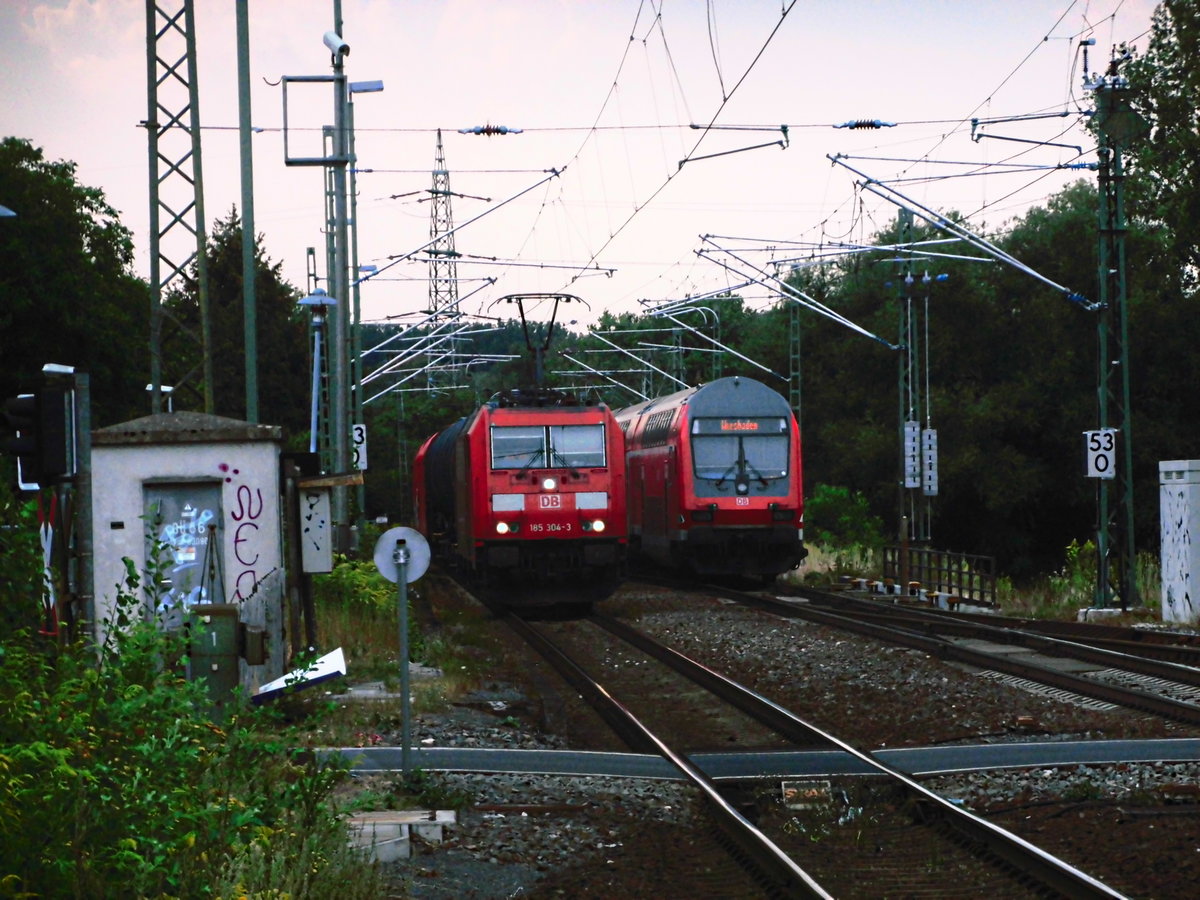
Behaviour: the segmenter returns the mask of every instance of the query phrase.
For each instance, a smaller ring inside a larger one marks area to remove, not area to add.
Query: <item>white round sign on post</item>
[[[404,541],[404,549],[408,554],[405,574],[407,583],[412,583],[424,575],[429,566],[431,554],[427,539],[419,532],[409,527],[397,527],[388,530],[381,535],[376,544],[373,558],[378,571],[392,583],[397,583],[399,576],[399,566],[395,556],[396,546],[399,541]]]

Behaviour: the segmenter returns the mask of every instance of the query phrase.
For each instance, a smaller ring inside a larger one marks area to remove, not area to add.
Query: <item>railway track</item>
[[[844,896],[852,883],[856,895],[886,896],[919,888],[928,896],[959,896],[964,882],[1000,896],[1118,897],[1122,894],[1019,837],[932,793],[907,775],[796,716],[781,706],[618,620],[596,614],[587,621],[648,658],[668,667],[795,745],[833,747],[860,760],[874,775],[870,778],[797,787],[809,799],[794,810],[785,801],[757,805],[749,818],[678,746],[699,742],[695,735],[663,736],[631,711],[603,676],[589,672],[546,629],[507,612],[503,619],[561,673],[633,751],[658,753],[680,771],[698,790],[735,858],[749,869],[768,896]],[[833,841],[835,832],[845,835],[847,828],[860,838],[840,850],[832,864],[828,854],[811,852],[822,841]],[[750,818],[771,824],[769,835]],[[814,866],[821,872],[817,877],[808,870]]]
[[[965,619],[962,615],[946,617],[926,610],[807,589],[794,589],[795,598],[783,599],[721,587],[704,586],[708,592],[788,618],[803,619],[923,651],[939,658],[1011,677],[1013,683],[1029,683],[1099,702],[1144,712],[1189,725],[1200,725],[1200,668],[1158,658],[1160,648],[1187,653],[1195,648],[1186,643],[1122,641],[1124,652],[1104,647],[1116,629],[1110,629],[1096,641],[1088,641],[1086,629],[1055,629],[1061,634],[1071,634],[1072,640],[1023,628],[1013,619],[1009,627]],[[1012,653],[1012,647],[1020,647],[1028,653]],[[1073,661],[1079,665],[1064,665],[1063,660]]]

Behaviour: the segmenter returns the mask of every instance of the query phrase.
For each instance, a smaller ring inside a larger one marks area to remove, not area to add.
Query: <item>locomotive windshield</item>
[[[692,450],[695,473],[698,478],[716,481],[731,480],[740,476],[766,481],[786,477],[788,473],[788,423],[786,417],[764,418],[705,418],[692,420]]]
[[[606,466],[604,428],[602,424],[579,425],[493,426],[491,430],[492,469],[569,468],[567,469],[601,467]]]

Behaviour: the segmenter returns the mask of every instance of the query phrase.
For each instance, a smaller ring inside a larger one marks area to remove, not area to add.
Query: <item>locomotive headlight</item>
[[[738,482],[736,485],[736,494],[743,495],[748,493],[748,484],[744,482]]]
[[[557,485],[557,481],[551,477],[546,477],[542,483],[542,488],[546,491],[552,491],[556,489]]]
[[[592,531],[599,533],[603,532],[606,528],[605,521],[598,519],[591,522]]]
[[[514,534],[519,530],[519,526],[517,523],[497,522],[495,528],[496,532],[501,535],[513,533]]]

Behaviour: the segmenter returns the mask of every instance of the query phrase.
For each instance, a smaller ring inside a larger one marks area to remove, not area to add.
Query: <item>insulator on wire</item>
[[[517,134],[523,133],[523,129],[488,124],[486,125],[459,129],[459,133],[464,134],[472,134],[490,136],[498,135]]]
[[[841,124],[832,126],[838,128],[845,128],[853,130],[878,129],[886,127],[894,127],[896,123],[883,121],[878,119],[860,119],[856,120],[851,120]]]

